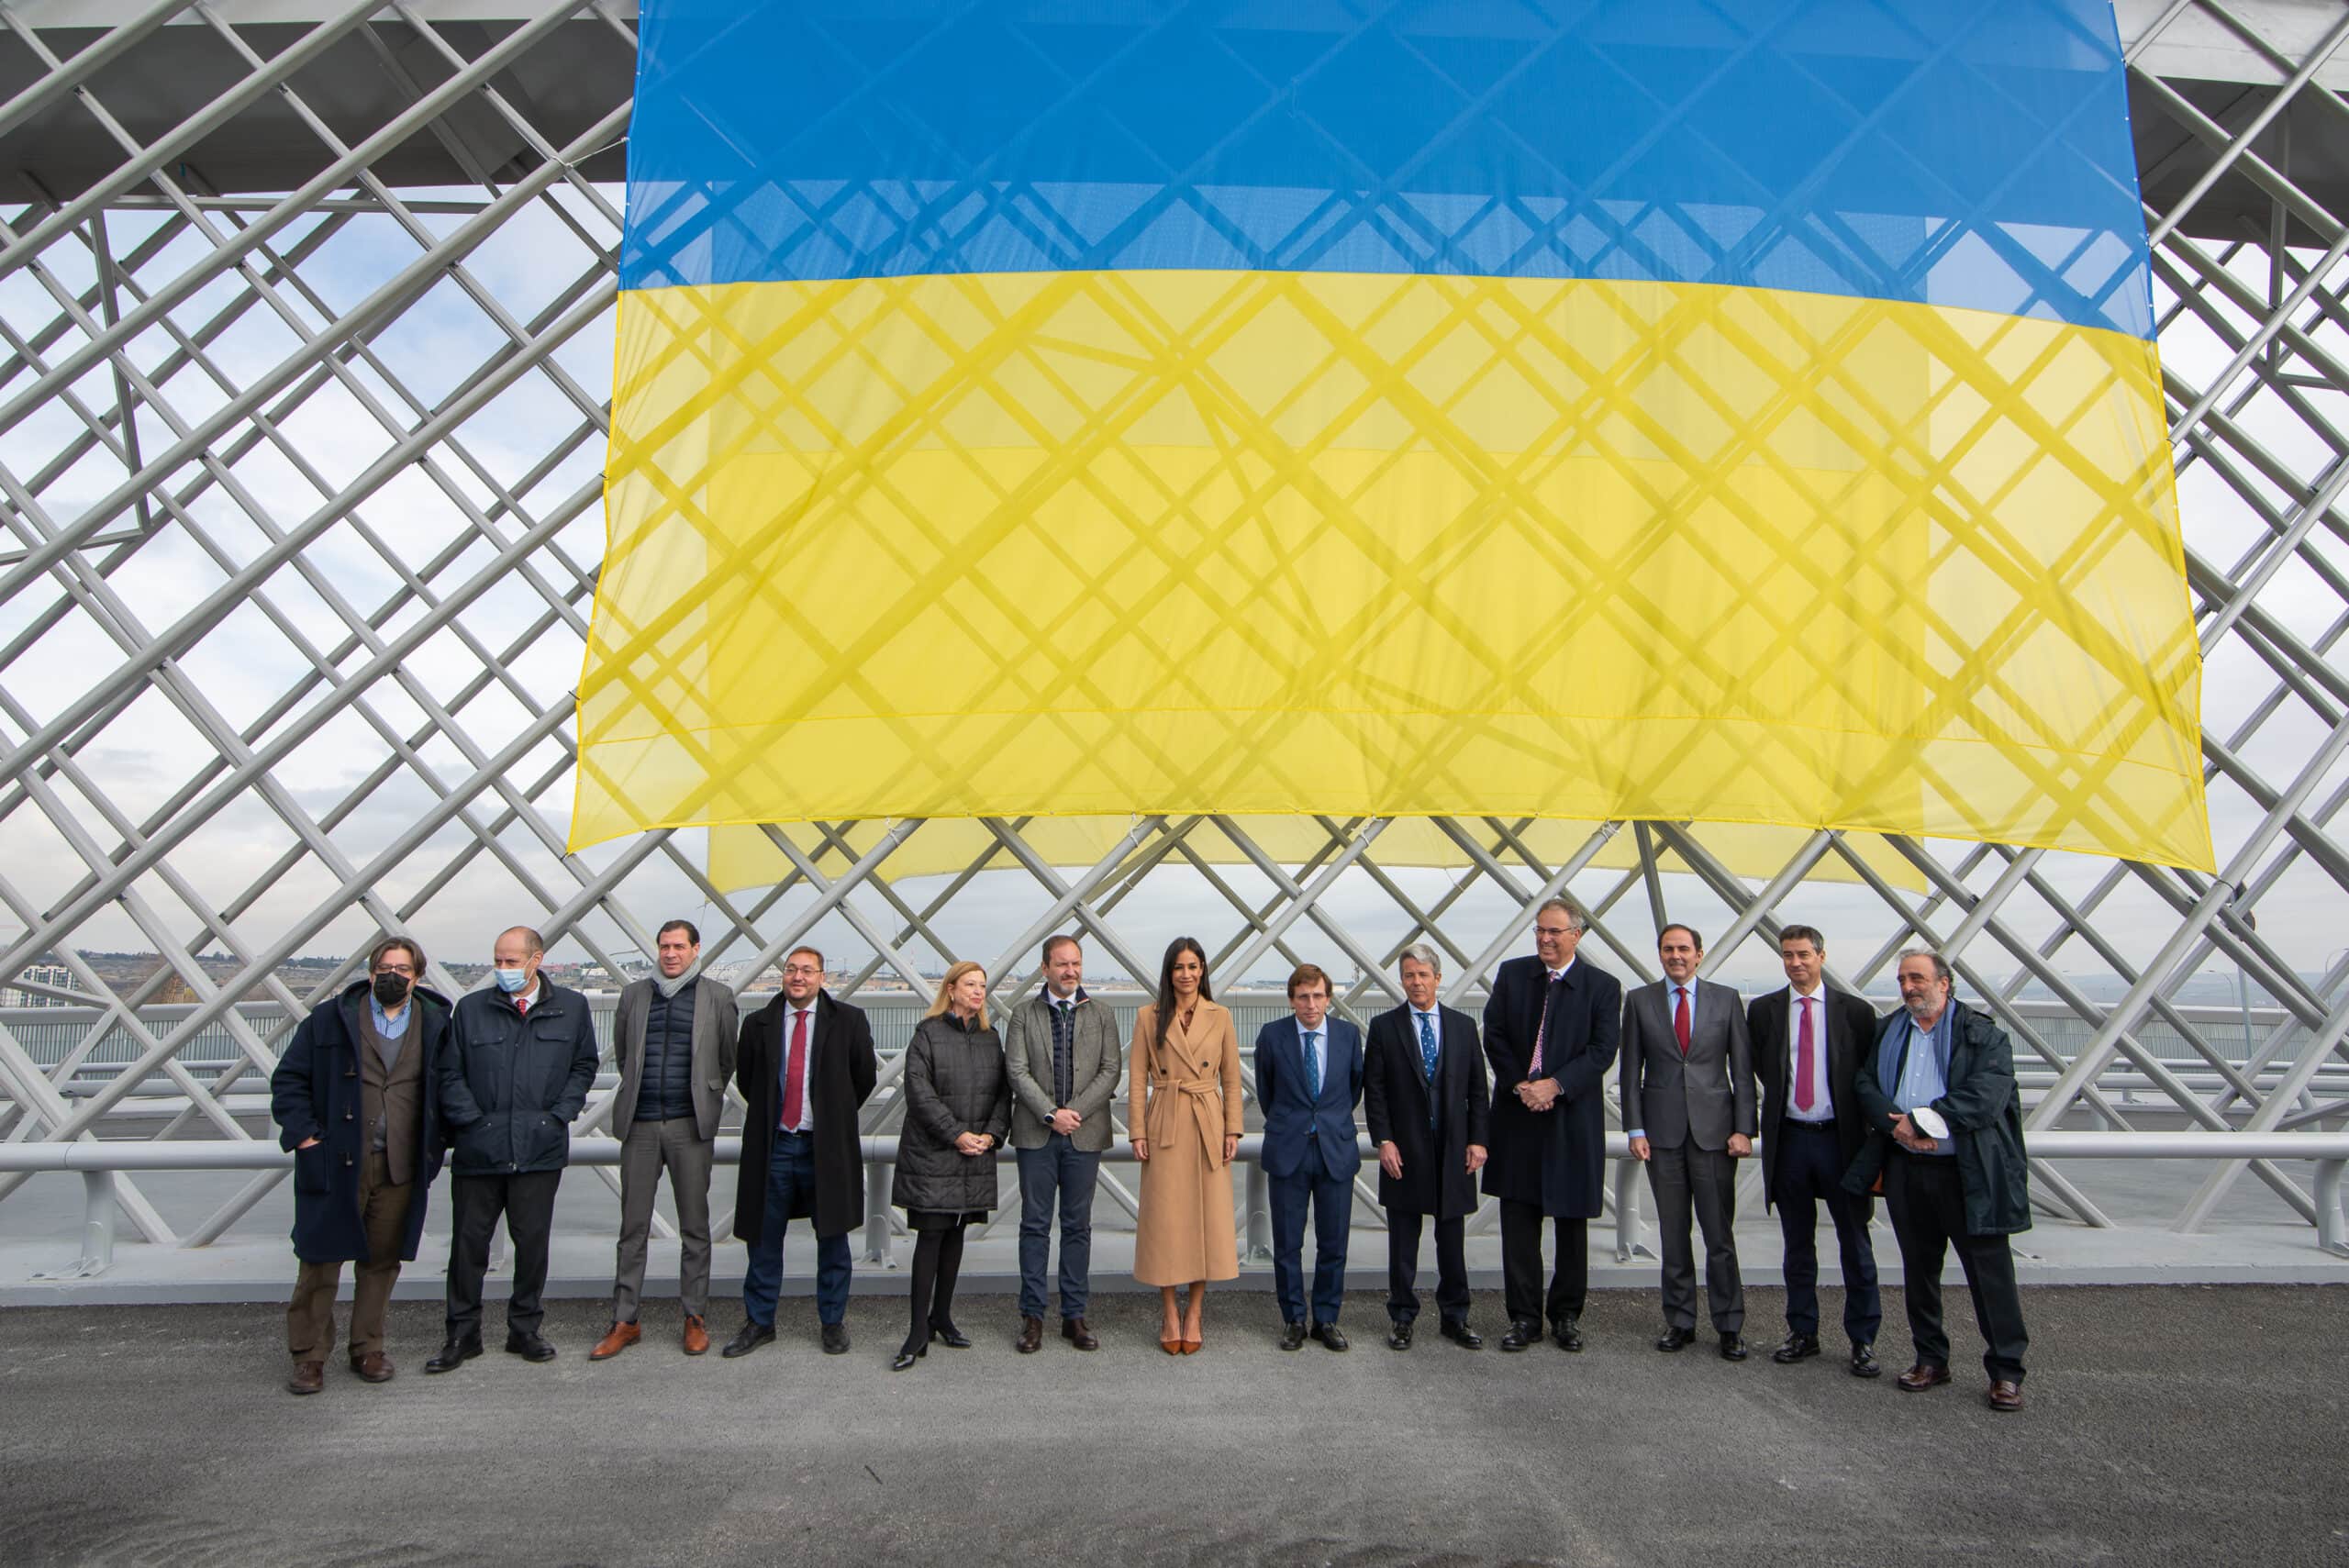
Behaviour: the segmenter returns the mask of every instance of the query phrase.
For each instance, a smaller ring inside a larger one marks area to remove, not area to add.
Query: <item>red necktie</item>
[[[1675,1007],[1675,1029],[1679,1048],[1685,1058],[1689,1049],[1691,1037],[1691,1019],[1688,993],[1686,987],[1676,987],[1678,1000]]]
[[[529,998],[518,996],[516,1003],[518,1012],[526,1015],[531,1004]]]
[[[793,1031],[789,1046],[785,1073],[783,1108],[779,1128],[785,1130],[796,1130],[804,1115],[804,1099],[807,1010],[795,1008]]]
[[[1798,998],[1800,1009],[1799,1018],[1796,1085],[1793,1101],[1797,1109],[1807,1113],[1811,1110],[1814,1103],[1812,1084],[1815,1066],[1815,1037],[1811,1009],[1814,998],[1806,996]]]

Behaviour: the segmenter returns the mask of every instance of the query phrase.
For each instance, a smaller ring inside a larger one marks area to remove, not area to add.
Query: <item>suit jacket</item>
[[[1823,1033],[1830,1097],[1842,1164],[1847,1170],[1865,1139],[1866,1120],[1853,1081],[1861,1058],[1874,1046],[1876,1018],[1865,999],[1823,984],[1813,1021]],[[1763,1167],[1766,1209],[1774,1201],[1776,1157],[1783,1148],[1782,1127],[1790,1106],[1795,1043],[1789,1037],[1790,986],[1764,995],[1748,1004],[1746,1016],[1755,1073],[1762,1096]],[[1861,1217],[1865,1224],[1871,1207],[1864,1197]]]
[[[1355,1025],[1333,1015],[1323,1018],[1323,1072],[1318,1097],[1308,1095],[1302,1032],[1294,1016],[1267,1022],[1258,1033],[1254,1053],[1257,1100],[1264,1118],[1262,1163],[1267,1177],[1286,1178],[1308,1169],[1308,1151],[1319,1148],[1321,1172],[1333,1175],[1356,1170],[1361,1159],[1353,1111],[1364,1094],[1362,1034]]]
[[[1531,955],[1504,962],[1496,972],[1485,1016],[1483,1049],[1493,1072],[1490,1115],[1490,1157],[1484,1172],[1483,1191],[1489,1195],[1540,1204],[1546,1216],[1587,1218],[1599,1215],[1606,1186],[1604,1081],[1620,1033],[1621,989],[1619,979],[1578,955],[1553,991],[1539,959]],[[1550,1004],[1542,1076],[1558,1081],[1562,1098],[1549,1112],[1536,1113],[1525,1107],[1513,1091],[1530,1077],[1529,1067],[1546,998]]]
[[[858,1112],[876,1085],[877,1067],[869,1022],[862,1009],[836,1001],[827,990],[818,994],[811,1026],[813,1071],[805,1089],[812,1103],[815,1191],[812,1203],[803,1188],[790,1218],[811,1218],[818,1236],[842,1235],[863,1223],[863,1189]],[[784,1023],[790,1005],[780,992],[742,1023],[737,1066],[738,1085],[746,1103],[741,1159],[738,1180],[735,1235],[746,1243],[758,1240],[763,1228],[768,1168],[781,1110]]]
[[[1742,1000],[1734,988],[1698,979],[1694,985],[1692,1040],[1684,1059],[1671,1016],[1668,982],[1660,981],[1631,992],[1625,998],[1621,1040],[1620,1101],[1625,1129],[1641,1130],[1653,1146],[1675,1149],[1689,1141],[1707,1151],[1723,1150],[1731,1134],[1756,1135],[1757,1118],[1751,1051]]]
[[[706,1142],[716,1139],[725,1109],[725,1087],[735,1073],[740,1029],[735,994],[726,984],[704,975],[696,979],[691,1044],[690,1087],[697,1138]],[[620,1079],[610,1118],[614,1136],[625,1140],[633,1123],[641,1086],[647,1019],[655,982],[648,978],[629,984],[620,994],[614,1016],[614,1051]]]
[[[1073,1015],[1072,1063],[1073,1095],[1068,1105],[1082,1119],[1070,1142],[1075,1150],[1098,1152],[1108,1150],[1112,1139],[1109,1111],[1123,1067],[1122,1047],[1115,1015],[1107,1003],[1085,995],[1081,987]],[[1050,1118],[1056,1110],[1049,994],[1041,991],[1014,1008],[1003,1026],[1012,1095],[1011,1141],[1016,1148],[1040,1149],[1048,1141]]]
[[[1383,1207],[1449,1218],[1465,1217],[1478,1207],[1475,1179],[1465,1169],[1468,1146],[1490,1147],[1488,1084],[1475,1023],[1464,1013],[1439,1006],[1439,1051],[1433,1083],[1429,1081],[1411,1009],[1405,1005],[1371,1019],[1364,1064],[1365,1118],[1374,1143],[1394,1142],[1403,1165],[1400,1178],[1380,1173],[1379,1198]]]

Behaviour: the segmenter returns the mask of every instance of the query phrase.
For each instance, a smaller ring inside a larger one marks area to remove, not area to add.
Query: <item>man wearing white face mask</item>
[[[514,1280],[507,1312],[507,1351],[536,1363],[554,1360],[556,1350],[540,1332],[554,1199],[568,1153],[569,1124],[582,1113],[600,1054],[585,998],[540,976],[544,942],[538,931],[518,926],[500,934],[494,949],[495,986],[473,990],[458,1002],[439,1071],[441,1119],[452,1140],[452,1231],[447,1286],[447,1341],[423,1370],[445,1373],[481,1353],[482,1290],[491,1237],[502,1213],[514,1250]]]

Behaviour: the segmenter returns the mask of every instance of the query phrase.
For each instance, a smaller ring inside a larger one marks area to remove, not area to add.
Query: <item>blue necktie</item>
[[[1309,1098],[1317,1102],[1320,1093],[1321,1075],[1314,1047],[1319,1031],[1308,1030],[1303,1033],[1304,1051]]]
[[[1418,1013],[1418,1019],[1424,1073],[1431,1089],[1430,1096],[1431,1127],[1437,1124],[1438,1115],[1432,1089],[1439,1051],[1438,1042],[1428,1014]]]

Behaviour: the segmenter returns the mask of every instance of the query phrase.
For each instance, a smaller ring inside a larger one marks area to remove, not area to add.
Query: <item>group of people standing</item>
[[[1605,1080],[1613,1072],[1631,1152],[1646,1166],[1660,1229],[1664,1352],[1696,1340],[1695,1227],[1705,1241],[1704,1299],[1724,1360],[1748,1358],[1733,1227],[1737,1162],[1757,1153],[1784,1237],[1788,1331],[1772,1359],[1791,1363],[1820,1354],[1816,1209],[1827,1207],[1842,1259],[1851,1373],[1874,1378],[1881,1312],[1868,1219],[1881,1193],[1901,1249],[1914,1363],[1898,1381],[1911,1392],[1950,1382],[1939,1282],[1947,1250],[1957,1250],[1986,1340],[1991,1407],[2020,1409],[2025,1340],[2008,1236],[2030,1226],[2018,1098],[2007,1038],[1986,1016],[1954,1000],[1946,962],[1920,949],[1899,960],[1902,1006],[1879,1021],[1864,1000],[1824,984],[1825,938],[1807,926],[1780,932],[1787,987],[1753,1001],[1698,975],[1702,939],[1676,922],[1658,934],[1663,980],[1631,991],[1575,952],[1587,919],[1560,898],[1534,911],[1535,952],[1498,966],[1482,1024],[1440,1002],[1441,954],[1414,943],[1397,966],[1405,1002],[1360,1028],[1333,1014],[1330,977],[1304,963],[1288,979],[1290,1015],[1260,1029],[1252,1050],[1283,1350],[1350,1348],[1341,1324],[1362,1114],[1376,1154],[1388,1236],[1387,1346],[1412,1347],[1422,1235],[1433,1222],[1442,1335],[1473,1351],[1464,1231],[1484,1197],[1497,1201],[1508,1323],[1499,1349],[1582,1351],[1589,1220],[1599,1214],[1607,1173]],[[1196,940],[1176,939],[1122,1047],[1115,1014],[1084,989],[1082,946],[1063,934],[1042,947],[1042,986],[995,1021],[980,965],[952,964],[906,1051],[893,1197],[915,1239],[907,1333],[890,1365],[910,1370],[933,1344],[970,1346],[952,1312],[966,1231],[997,1208],[999,1146],[1013,1145],[1021,1202],[1019,1351],[1043,1347],[1051,1243],[1058,1225],[1060,1337],[1081,1351],[1099,1346],[1087,1322],[1092,1207],[1120,1076],[1140,1181],[1133,1277],[1161,1290],[1160,1349],[1175,1356],[1202,1348],[1207,1285],[1239,1275],[1231,1170],[1244,1129],[1240,1041]],[[347,1350],[359,1377],[387,1382],[384,1314],[402,1261],[416,1257],[428,1188],[447,1155],[454,1204],[444,1344],[424,1371],[445,1373],[483,1352],[481,1290],[492,1234],[503,1215],[515,1252],[506,1350],[533,1362],[557,1356],[540,1330],[555,1192],[600,1056],[585,999],[542,976],[540,934],[515,927],[494,948],[495,983],[453,1003],[423,984],[424,953],[406,937],[377,944],[366,977],[310,1014],[273,1075],[273,1113],[295,1160],[297,1284],[287,1314],[293,1393],[320,1391],[341,1264],[358,1264]],[[624,989],[614,1019],[622,1207],[610,1328],[588,1355],[602,1362],[635,1345],[654,1195],[665,1172],[681,1232],[682,1350],[707,1351],[714,1148],[729,1082],[746,1105],[733,1233],[748,1246],[741,1326],[721,1352],[738,1358],[773,1341],[786,1229],[808,1219],[817,1242],[816,1303],[823,1351],[846,1353],[851,1231],[864,1222],[859,1114],[881,1076],[865,1014],[824,990],[824,956],[806,946],[784,956],[779,995],[742,1019],[732,990],[699,973],[699,933],[680,919],[657,933],[656,975]],[[1309,1291],[1302,1257],[1308,1215],[1316,1236]],[[1554,1262],[1543,1284],[1543,1229],[1553,1231]]]

